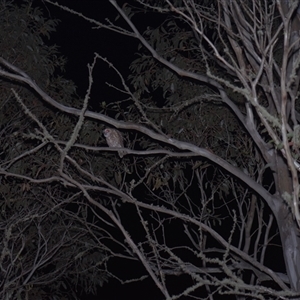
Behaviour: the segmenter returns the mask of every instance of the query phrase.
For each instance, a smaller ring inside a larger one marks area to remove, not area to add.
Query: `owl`
[[[107,128],[103,130],[104,137],[106,138],[106,141],[109,147],[118,148],[124,148],[123,139],[122,135],[118,130],[110,128]],[[126,154],[126,151],[122,150],[121,150],[117,152],[121,158]]]

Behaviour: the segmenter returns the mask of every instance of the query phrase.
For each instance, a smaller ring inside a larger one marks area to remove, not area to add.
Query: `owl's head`
[[[110,136],[111,132],[111,129],[107,128],[103,130],[103,133],[105,137],[106,137]]]

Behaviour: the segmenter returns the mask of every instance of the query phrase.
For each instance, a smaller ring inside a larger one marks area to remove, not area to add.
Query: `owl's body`
[[[118,148],[124,148],[123,139],[122,135],[118,130],[110,128],[107,128],[103,130],[103,133],[106,139],[106,141],[109,147]],[[123,151],[118,151],[119,156],[122,158],[126,152],[122,150]]]

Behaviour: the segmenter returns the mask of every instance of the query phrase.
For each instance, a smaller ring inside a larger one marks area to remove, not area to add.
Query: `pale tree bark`
[[[148,117],[135,94],[131,92],[122,77],[123,89],[131,98],[147,122],[147,127],[135,122],[123,122],[87,109],[88,94],[81,110],[61,104],[41,90],[34,80],[11,63],[1,58],[0,76],[30,87],[50,106],[60,111],[79,117],[69,141],[57,140],[26,106],[14,89],[12,94],[20,103],[26,114],[36,122],[43,139],[54,146],[60,157],[57,167],[58,175],[50,178],[82,193],[91,205],[104,214],[98,220],[119,230],[126,242],[117,242],[124,248],[116,256],[140,261],[149,276],[166,299],[177,299],[204,286],[211,299],[216,290],[239,297],[268,298],[279,298],[300,297],[300,246],[299,229],[300,219],[298,203],[299,187],[298,173],[300,169],[297,159],[300,145],[299,138],[299,115],[297,111],[298,79],[300,56],[298,48],[299,34],[298,1],[275,1],[270,4],[265,1],[232,1],[220,0],[215,2],[215,10],[206,10],[195,1],[183,1],[179,7],[176,1],[166,0],[164,8],[137,1],[142,5],[154,11],[173,14],[188,24],[198,40],[206,71],[198,73],[181,68],[173,61],[168,60],[151,46],[125,12],[114,0],[109,1],[128,24],[130,31],[111,24],[106,25],[91,19],[89,21],[99,26],[137,39],[158,62],[180,77],[211,86],[217,91],[221,103],[228,106],[247,132],[255,150],[254,156],[261,156],[255,172],[246,172],[223,158],[193,143],[173,138],[164,133]],[[151,150],[126,149],[126,153],[136,159],[140,156],[160,155],[155,160],[146,163],[143,172],[138,173],[139,179],[128,182],[124,171],[122,180],[117,179],[115,185],[81,165],[69,149],[84,149],[88,151],[106,151],[117,152],[121,149],[83,145],[75,142],[86,117],[122,130],[138,133],[156,143]],[[224,178],[235,197],[237,211],[232,211],[224,199],[224,206],[233,222],[233,227],[225,238],[212,226],[213,214],[207,207],[211,200],[205,193],[205,171],[200,172],[197,163],[193,161],[191,170],[197,181],[202,203],[197,207],[184,191],[188,205],[180,210],[176,203],[175,189],[171,188],[162,169],[166,159],[177,158],[191,158],[199,157],[212,162],[227,173]],[[271,237],[270,230],[275,218],[279,230],[287,274],[277,273],[264,264],[266,249]],[[165,231],[170,220],[179,220],[191,246],[181,245],[180,249],[187,252],[196,259],[187,261],[176,252],[176,247],[167,246]],[[141,242],[128,232],[116,198],[134,208],[146,238]],[[194,282],[180,293],[172,295],[165,278],[169,275],[189,275]],[[156,169],[159,180],[148,191],[157,202],[150,204],[134,195],[135,189],[141,185],[149,186],[149,174]],[[263,184],[262,174],[267,167],[271,169],[275,188],[271,192]],[[0,171],[2,175],[39,183],[35,179],[19,175],[4,167]],[[242,108],[235,103],[228,90],[239,93],[243,98]],[[216,35],[208,35],[204,28],[207,21],[214,25]],[[247,283],[241,279],[243,270],[252,270],[251,278]],[[207,240],[208,236],[218,242],[220,249],[209,248]],[[111,202],[109,207],[102,203],[96,195],[107,195]],[[266,222],[263,217],[265,203],[273,212]],[[259,284],[267,280],[272,280],[278,288],[274,289]],[[224,76],[214,74],[213,64],[217,64],[224,71]],[[150,212],[157,225],[151,227],[146,212]],[[240,232],[240,241],[233,245],[233,236],[236,231]],[[77,171],[72,174],[65,164],[69,164]],[[107,239],[116,242],[113,234],[107,233]],[[246,191],[237,183],[237,179],[248,187]],[[209,255],[214,251],[220,255],[213,258]],[[253,256],[250,251],[251,244],[255,249]],[[107,61],[96,54],[93,67],[97,58]],[[257,248],[262,239],[261,253]],[[225,274],[225,279],[216,275],[218,273]],[[160,189],[161,194],[155,195],[156,189]],[[258,216],[254,226],[254,214]],[[254,236],[252,229],[257,226]],[[90,85],[93,78],[90,72]],[[49,4],[59,5],[47,0]],[[63,8],[68,11],[74,13],[71,9]],[[225,75],[230,74],[232,81]],[[158,145],[164,144],[165,149]],[[83,177],[74,176],[78,173]]]
[[[290,145],[298,139],[299,115],[295,106],[299,85],[299,60],[300,56],[299,47],[299,1],[274,1],[268,8],[266,3],[246,1],[218,1],[218,10],[214,20],[224,52],[220,49],[210,37],[205,34],[204,27],[205,22],[214,17],[201,8],[195,1],[186,2],[180,7],[176,6],[175,1],[167,1],[170,11],[184,19],[193,29],[196,35],[207,43],[217,62],[227,71],[235,75],[242,87],[238,87],[229,81],[223,80],[214,75],[210,68],[207,69],[207,75],[201,76],[181,70],[175,65],[167,61],[156,52],[139,33],[136,28],[117,5],[115,1],[110,1],[119,11],[132,29],[135,35],[152,54],[155,58],[181,76],[187,77],[211,84],[218,89],[223,100],[234,112],[243,124],[263,156],[266,164],[270,166],[273,172],[276,186],[276,192],[270,200],[265,199],[276,217],[283,245],[283,251],[291,286],[296,291],[300,291],[300,274],[299,270],[300,258],[300,244],[299,231],[300,219],[298,202],[299,188],[298,173],[300,169],[296,158],[300,144]],[[246,115],[241,115],[239,110],[224,92],[223,86],[238,90],[246,99],[245,105]],[[258,130],[257,122],[261,122],[264,126],[273,142],[272,146],[262,136]],[[274,57],[279,41],[282,47],[280,66]],[[263,102],[259,94],[261,88],[267,104]],[[225,30],[228,40],[221,37]],[[275,13],[280,20],[275,21]],[[159,10],[158,6],[153,8]]]

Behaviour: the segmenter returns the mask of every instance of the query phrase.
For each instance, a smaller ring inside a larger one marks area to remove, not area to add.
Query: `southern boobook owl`
[[[118,130],[110,128],[107,128],[103,130],[103,133],[106,139],[106,141],[109,147],[118,148],[124,148],[123,139],[122,135]],[[118,151],[119,156],[122,158],[126,152],[122,150]]]

